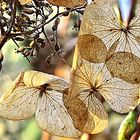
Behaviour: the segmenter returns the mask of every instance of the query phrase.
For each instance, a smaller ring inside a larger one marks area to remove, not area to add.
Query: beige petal
[[[37,103],[40,91],[37,89],[29,87],[26,87],[24,83],[23,82],[23,73],[21,73],[14,81],[10,87],[7,90],[1,98],[0,101],[0,116],[8,119],[15,120],[20,120],[25,119],[34,115],[37,105]]]
[[[100,86],[99,85],[98,91],[104,98],[108,103],[112,109],[120,113],[125,113],[133,110],[139,103],[140,94],[139,89],[139,84],[133,84],[126,82],[125,81],[118,78],[112,76],[105,66],[104,66],[102,70],[102,74],[103,78],[102,78]]]
[[[23,79],[26,86],[33,87],[38,87],[47,83],[48,81],[53,79],[56,78],[55,76],[44,73],[37,71],[31,70],[29,70],[25,72],[24,75]]]
[[[125,80],[121,78],[117,78],[113,76],[104,63],[91,63],[79,57],[77,61],[77,65],[76,66],[73,70],[72,77],[72,81],[70,85],[70,89],[69,98],[72,99],[76,97],[80,98],[80,100],[82,100],[82,96],[84,96],[85,91],[90,91],[96,98],[100,99],[101,94],[108,103],[112,109],[120,113],[125,113],[130,111],[134,109],[139,103],[139,99],[140,95],[139,90],[139,84],[135,82],[134,83],[126,81]],[[116,66],[113,70],[114,71],[119,68],[115,65],[117,64],[115,62],[113,65],[112,63],[112,67]],[[133,81],[133,74],[130,74],[128,79]],[[97,110],[95,116],[97,116],[98,111]],[[134,68],[139,64],[135,64]],[[123,74],[123,70],[119,72]],[[87,98],[89,98],[88,94],[86,94]],[[122,56],[123,59],[120,60],[125,61],[125,60]],[[119,60],[116,57],[115,61]],[[122,69],[126,72],[128,70]],[[137,70],[135,72],[138,76]],[[137,59],[133,57],[134,58],[133,60]],[[127,72],[126,75],[128,74]],[[111,66],[110,67],[111,70]]]
[[[52,4],[57,6],[61,6],[65,7],[72,8],[84,5],[84,3],[87,1],[85,0],[47,0],[48,2]]]
[[[83,34],[85,35],[80,35],[78,38],[78,47],[82,58],[83,58],[89,61],[90,62],[97,63],[101,63],[105,62],[107,53],[107,49],[103,41],[97,37],[93,35],[87,34]]]
[[[19,0],[20,4],[23,5],[27,4],[33,1],[31,0]]]

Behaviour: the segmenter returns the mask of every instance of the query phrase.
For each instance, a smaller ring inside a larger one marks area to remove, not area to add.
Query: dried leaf
[[[2,97],[0,101],[0,116],[11,120],[18,120],[25,119],[34,115],[35,115],[36,120],[41,129],[51,134],[59,136],[77,138],[82,134],[74,127],[73,122],[63,103],[63,97],[64,91],[68,88],[68,84],[64,80],[54,76],[39,72],[30,70],[20,74],[9,88]]]
[[[81,6],[87,1],[85,0],[47,0],[48,2],[52,4],[57,6],[61,6],[65,7],[72,8],[76,7]]]
[[[19,0],[20,4],[23,5],[27,4],[33,1],[31,0]]]
[[[83,58],[89,61],[90,62],[97,63],[101,63],[105,62],[107,54],[107,49],[105,45],[102,40],[97,37],[93,35],[87,34],[83,34],[85,35],[80,35],[78,38],[78,47],[82,58]]]

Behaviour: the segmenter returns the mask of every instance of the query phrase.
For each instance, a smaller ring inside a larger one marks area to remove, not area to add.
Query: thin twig
[[[39,25],[34,29],[29,31],[18,33],[11,33],[11,36],[15,36],[22,35],[30,34],[41,28],[52,21],[59,16],[63,15],[66,11],[62,12],[58,13],[58,12],[51,18],[46,22],[43,23]],[[74,8],[69,10],[69,12],[72,12],[78,9],[81,9],[86,7],[84,6],[76,8]]]
[[[12,13],[9,27],[5,35],[4,36],[4,37],[1,42],[0,45],[0,49],[1,49],[8,39],[9,39],[11,31],[12,28],[15,20],[16,14],[16,12],[17,0],[14,0],[13,2],[13,6],[11,6],[12,8]]]

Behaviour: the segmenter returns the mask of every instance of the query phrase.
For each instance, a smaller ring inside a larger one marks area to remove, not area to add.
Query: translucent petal
[[[71,82],[68,97],[67,97],[69,101],[66,105],[67,109],[73,120],[75,127],[82,131],[92,134],[100,132],[108,125],[108,116],[101,102],[99,101],[98,96],[100,96],[100,94],[93,90],[94,85],[96,82],[96,78],[98,75],[94,69],[93,64],[83,59],[79,56],[78,59],[76,67],[72,72],[71,75]]]
[[[9,119],[14,120],[18,120],[25,119],[34,115],[37,105],[38,98],[39,94],[40,91],[37,89],[29,87],[26,87],[24,83],[23,82],[23,73],[19,75],[8,89],[1,98],[0,101],[0,116]]]
[[[29,70],[24,72],[24,76],[23,79],[26,86],[31,87],[38,87],[45,84],[50,80],[52,80],[55,76],[44,73],[37,71]]]
[[[74,98],[78,96],[81,100],[82,100],[79,95],[84,96],[84,92],[82,91],[88,91],[93,92],[93,96],[94,96],[99,99],[99,95],[102,95],[104,98],[108,103],[112,109],[120,113],[125,113],[130,111],[134,109],[139,103],[139,99],[140,95],[139,90],[139,84],[135,82],[135,78],[132,73],[126,72],[123,78],[120,78],[119,76],[120,72],[121,74],[125,73],[129,67],[121,71],[119,70],[116,73],[118,72],[118,78],[111,74],[111,71],[109,70],[108,69],[104,63],[91,63],[81,58],[79,58],[75,72],[73,69],[74,76],[73,81],[73,85],[71,82],[70,90],[71,88],[70,94],[70,98]],[[119,69],[117,65],[116,67],[116,63],[109,67],[114,70]],[[122,79],[126,78],[125,76],[127,76],[129,75],[129,77],[126,82]],[[85,93],[88,99],[89,98],[88,94]],[[125,61],[123,57],[122,61]],[[116,61],[119,59],[115,59]],[[98,110],[96,113],[97,114]]]
[[[125,81],[129,83],[136,84],[140,83],[140,58],[137,57],[131,53],[125,52],[118,52],[114,53],[106,62],[106,65],[108,69],[112,76],[117,77],[124,80]]]
[[[140,11],[140,7],[138,3],[135,16],[131,21],[127,28],[123,25],[122,25],[114,11],[112,1],[100,0],[101,1],[95,0],[89,5],[85,8],[84,16],[83,17],[83,21],[81,25],[80,34],[80,35],[91,34],[97,37],[104,42],[104,43],[107,48],[108,51],[114,43],[115,42],[118,40],[119,41],[117,46],[115,50],[115,52],[123,51],[124,52],[129,52],[140,58],[140,43],[139,39],[140,35],[139,28],[140,30],[140,15],[139,17]]]
[[[87,1],[85,0],[47,0],[48,2],[52,4],[57,6],[61,6],[65,7],[72,8],[79,6],[81,6]]]
[[[31,70],[23,73],[18,76],[13,83],[5,93],[2,97],[0,101],[0,116],[11,120],[18,120],[25,119],[34,115],[35,115],[38,124],[39,124],[40,128],[47,132],[57,136],[76,138],[77,138],[83,133],[81,132],[75,128],[72,120],[64,105],[63,101],[63,97],[66,89],[68,89],[68,83],[64,80],[55,76],[49,75],[44,73]]]
[[[83,58],[91,62],[96,63],[101,63],[105,62],[107,54],[107,49],[103,41],[97,37],[93,35],[87,34],[83,35],[81,35],[78,37],[78,41],[77,45],[79,46],[79,50],[82,58]]]
[[[139,103],[140,94],[139,91],[139,86],[138,84],[134,84],[128,83],[118,78],[112,76],[109,72],[105,66],[102,71],[103,75],[104,75],[99,89],[98,90],[102,95],[104,98],[108,103],[112,109],[120,113],[125,113],[130,111],[134,109]]]
[[[51,90],[53,91],[50,91],[46,92],[46,96],[44,93],[41,99],[40,97],[40,99],[38,105],[38,107],[36,113],[36,118],[37,122],[41,129],[53,135],[55,135],[65,137],[70,137],[77,138],[82,134],[75,128],[74,127],[73,122],[64,105],[63,100],[63,93],[58,92]]]

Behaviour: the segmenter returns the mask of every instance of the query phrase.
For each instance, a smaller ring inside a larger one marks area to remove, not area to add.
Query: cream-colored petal
[[[55,76],[45,73],[37,71],[31,70],[27,70],[29,71],[25,71],[24,74],[23,80],[26,86],[31,87],[38,87],[47,83],[49,83],[47,82],[55,78]]]
[[[37,122],[41,129],[53,135],[64,137],[78,138],[81,134],[81,132],[76,129],[73,124],[71,117],[67,111],[67,110],[64,105],[63,100],[63,93],[52,90],[53,91],[45,91],[47,92],[43,94],[38,103],[38,105],[35,117],[36,117]]]
[[[128,112],[132,110],[139,104],[139,100],[140,96],[139,89],[140,85],[139,84],[135,84],[129,83],[119,78],[112,76],[106,67],[105,65],[102,69],[102,78],[100,80],[100,84],[98,86],[98,91],[104,98],[113,110],[114,110],[120,113],[124,113]]]
[[[39,91],[40,92],[38,89],[26,87],[24,83],[23,82],[23,73],[21,73],[14,81],[10,87],[9,85],[9,87],[2,97],[1,96],[0,103],[0,116],[11,120],[18,120],[25,119],[34,115],[36,108],[39,95]]]

